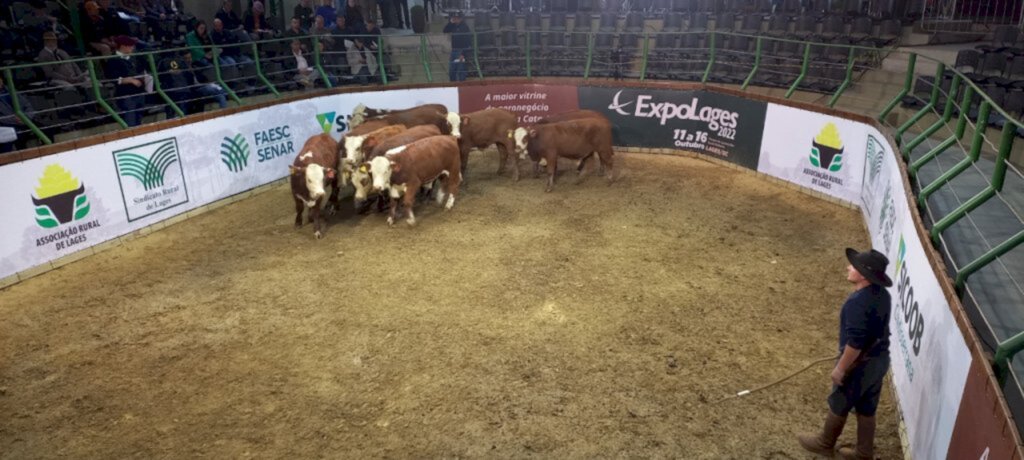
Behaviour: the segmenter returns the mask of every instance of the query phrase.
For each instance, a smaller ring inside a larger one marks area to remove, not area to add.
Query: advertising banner
[[[0,183],[9,198],[0,203],[0,279],[114,238],[190,210],[285,177],[291,163],[306,140],[313,135],[328,132],[337,140],[348,128],[347,120],[355,106],[361,102],[375,108],[404,108],[425,103],[440,103],[458,111],[457,89],[437,88],[369,93],[353,93],[308,99],[235,114],[0,167]]]
[[[867,129],[866,125],[845,119],[776,104],[769,104],[764,125],[764,137],[761,145],[758,171],[855,204],[861,203],[861,182],[863,174]]]
[[[883,136],[873,127],[860,124],[862,133],[857,144],[844,138],[857,139],[846,126],[837,128],[846,152],[865,152],[861,170],[857,174],[864,185],[855,202],[861,205],[861,210],[870,233],[873,247],[889,257],[889,274],[895,284],[889,291],[893,299],[890,326],[892,375],[911,443],[911,450],[915,458],[946,458],[972,359],[943,291],[928,259],[924,245],[930,243],[919,238],[912,215],[913,203],[909,202],[895,154]]]
[[[465,86],[459,89],[459,109],[463,114],[491,108],[503,108],[518,115],[518,125],[530,125],[547,116],[579,109],[578,98],[578,91],[576,86],[520,84],[510,85]]]
[[[766,111],[766,103],[708,91],[680,91],[633,88],[624,89],[597,87],[579,87],[579,108],[594,110],[606,115],[615,127],[615,145],[655,148],[677,148],[708,155],[753,169],[757,168]]]

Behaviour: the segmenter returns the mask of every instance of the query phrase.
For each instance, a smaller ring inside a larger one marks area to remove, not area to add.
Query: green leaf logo
[[[228,167],[229,171],[236,173],[240,172],[246,167],[250,153],[250,146],[241,134],[237,134],[234,138],[224,137],[221,144],[221,150],[222,162]]]
[[[905,260],[906,248],[904,237],[901,234],[900,240],[898,246],[896,266],[896,270],[895,273],[900,273],[901,266],[902,266]]]
[[[832,162],[828,169],[831,172],[838,172],[842,167],[842,154],[838,154],[832,158]]]
[[[146,191],[162,186],[164,182],[164,176],[169,167],[178,161],[175,141],[171,139],[159,146],[150,158],[131,152],[115,153],[115,161],[117,165],[118,173],[122,176],[135,178],[141,183]]]
[[[812,147],[811,151],[810,160],[811,164],[816,167],[821,167],[820,160],[820,153],[818,148]]]
[[[35,220],[40,227],[50,229],[85,217],[89,214],[90,206],[84,184],[59,165],[54,164],[48,166],[39,180],[39,185],[35,190],[35,195],[31,196],[35,209]]]
[[[316,117],[318,123],[322,129],[325,134],[329,133],[335,121],[336,117],[336,112],[327,112],[325,113],[317,114]]]

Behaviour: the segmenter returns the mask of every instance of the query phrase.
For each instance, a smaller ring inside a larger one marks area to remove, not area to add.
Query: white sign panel
[[[310,136],[327,132],[337,139],[348,129],[347,119],[358,103],[374,108],[396,109],[429,103],[445,104],[452,111],[458,111],[458,92],[454,87],[377,92],[351,93],[314,98],[213,119],[0,167],[0,186],[8,199],[0,202],[0,279],[14,274],[209,203],[285,177],[298,151]]]
[[[859,204],[866,143],[866,126],[857,122],[813,112],[770,103],[766,113],[764,132],[758,166],[759,171],[855,204]]]

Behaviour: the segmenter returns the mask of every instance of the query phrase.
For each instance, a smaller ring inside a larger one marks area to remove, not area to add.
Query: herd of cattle
[[[337,142],[328,134],[313,135],[304,145],[290,168],[290,180],[296,206],[296,226],[301,227],[303,211],[308,208],[308,221],[313,223],[316,238],[322,238],[321,206],[327,186],[332,186],[332,193],[327,201],[326,212],[331,215],[337,210],[340,188],[352,183],[356,208],[365,213],[372,196],[376,195],[378,208],[389,207],[388,224],[393,225],[400,199],[410,225],[416,224],[413,208],[417,194],[433,189],[435,181],[441,185],[436,192],[437,202],[447,210],[453,206],[460,184],[464,182],[468,157],[470,150],[496,146],[500,156],[498,175],[503,172],[511,155],[514,181],[519,181],[518,160],[528,157],[534,162],[534,176],[538,175],[542,165],[546,166],[548,176],[546,192],[553,187],[559,157],[579,160],[577,170],[582,179],[588,159],[596,155],[611,184],[615,176],[613,172],[612,126],[608,119],[595,111],[579,110],[551,116],[530,127],[518,127],[516,114],[503,109],[492,108],[466,114],[451,113],[444,105],[430,104],[397,111],[370,109],[360,104],[351,118],[352,129]]]

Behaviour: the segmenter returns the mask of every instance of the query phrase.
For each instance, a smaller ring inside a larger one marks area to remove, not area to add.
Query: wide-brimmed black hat
[[[873,249],[865,252],[859,252],[851,248],[846,248],[846,256],[853,267],[865,278],[872,283],[887,287],[891,287],[893,283],[890,278],[886,275],[886,269],[889,262],[885,255]]]

